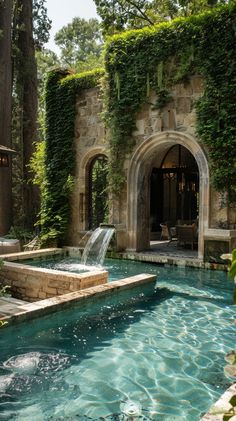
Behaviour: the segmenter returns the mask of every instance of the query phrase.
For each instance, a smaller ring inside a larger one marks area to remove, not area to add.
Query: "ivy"
[[[74,125],[76,110],[75,111],[76,96],[81,90],[90,88],[96,86],[103,73],[101,69],[80,74],[71,74],[67,70],[59,69],[50,72],[48,76],[45,93],[46,109],[46,116],[45,129],[46,133],[45,156],[45,181],[42,194],[42,203],[40,216],[41,234],[41,238],[43,242],[47,242],[53,239],[57,240],[65,237],[69,221],[70,210],[69,199],[73,184],[73,179],[75,164],[74,137]]]
[[[177,19],[169,23],[165,23],[139,30],[129,31],[113,37],[107,42],[105,59],[107,76],[106,104],[107,110],[106,118],[110,131],[112,187],[114,191],[119,191],[124,180],[123,171],[124,160],[134,144],[132,133],[135,128],[135,118],[143,103],[148,102],[151,88],[157,95],[157,101],[153,106],[161,111],[172,99],[169,93],[170,88],[175,83],[186,79],[193,74],[201,74],[205,82],[204,94],[197,104],[197,133],[202,142],[208,146],[211,169],[211,174],[214,186],[219,191],[227,190],[229,202],[236,202],[236,176],[235,153],[236,145],[235,126],[236,66],[234,49],[235,45],[236,21],[235,23],[236,4],[231,4],[200,15]]]
[[[108,128],[110,148],[110,180],[112,193],[119,193],[125,180],[124,163],[135,144],[134,136],[136,116],[145,102],[150,104],[150,91],[156,92],[157,98],[156,103],[152,105],[161,111],[172,99],[170,93],[171,87],[176,83],[184,80],[195,74],[200,74],[204,81],[204,93],[196,105],[197,119],[197,136],[207,147],[209,154],[212,182],[217,191],[227,192],[229,202],[236,203],[236,165],[235,161],[236,139],[236,110],[235,106],[236,90],[236,58],[235,54],[236,36],[236,4],[233,2],[200,15],[177,19],[157,25],[116,35],[107,40],[105,51],[105,72],[103,88],[105,110],[104,117]],[[73,180],[73,174],[75,162],[73,147],[75,111],[75,98],[79,90],[97,86],[104,72],[99,70],[78,75],[73,75],[61,70],[49,73],[46,91],[46,104],[47,108],[46,127],[46,178],[41,217],[43,235],[59,238],[65,236],[69,215],[69,196]]]

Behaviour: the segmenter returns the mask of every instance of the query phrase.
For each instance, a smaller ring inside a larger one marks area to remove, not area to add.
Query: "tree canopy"
[[[49,38],[49,32],[51,28],[51,20],[48,18],[47,13],[47,9],[45,5],[45,0],[33,0],[32,6],[33,6],[32,14],[33,24],[33,29],[34,41],[35,47],[37,50],[42,48],[45,43],[48,42]]]
[[[76,17],[72,21],[72,22],[60,29],[55,36],[55,43],[60,49],[60,59],[61,65],[63,65],[76,68],[77,70],[87,62],[94,62],[94,64],[98,65],[98,58],[100,57],[102,48],[102,35],[99,22],[97,19],[92,19],[86,20],[82,18]]]
[[[172,19],[179,16],[186,16],[198,13],[211,8],[219,4],[223,4],[229,2],[226,0],[115,0],[94,0],[96,5],[98,15],[101,17],[103,30],[104,34],[111,34],[122,31],[128,28],[140,28],[147,25],[152,25],[159,22]]]

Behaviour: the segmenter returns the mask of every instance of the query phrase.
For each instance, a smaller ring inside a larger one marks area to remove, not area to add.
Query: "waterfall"
[[[83,254],[81,258],[81,263],[85,265],[91,264],[96,266],[98,265],[102,265],[104,261],[105,257],[110,241],[115,230],[113,227],[107,227],[103,226],[105,227],[100,227],[96,229],[92,234],[87,243],[84,249]]]

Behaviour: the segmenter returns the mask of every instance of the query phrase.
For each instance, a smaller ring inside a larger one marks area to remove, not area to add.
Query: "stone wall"
[[[108,145],[106,140],[106,136],[104,124],[101,115],[103,107],[99,88],[92,88],[94,89],[85,90],[77,97],[76,108],[77,111],[75,125],[75,139],[76,163],[75,176],[74,193],[71,199],[71,222],[68,237],[68,245],[73,245],[78,246],[81,239],[88,228],[88,175],[90,163],[96,156],[101,154],[108,155]]]
[[[130,202],[134,201],[134,188],[130,175],[133,171],[132,166],[139,166],[139,172],[135,172],[134,182],[139,184],[137,195],[141,190],[147,195],[142,197],[145,204],[149,200],[147,192],[150,174],[152,166],[159,167],[168,149],[175,144],[182,144],[192,153],[198,165],[201,189],[200,193],[199,224],[200,229],[199,242],[199,258],[203,258],[204,250],[204,237],[209,228],[236,229],[236,214],[235,209],[229,209],[224,203],[222,206],[222,197],[212,188],[207,155],[207,149],[198,139],[196,133],[196,120],[195,103],[203,93],[204,87],[204,80],[198,75],[190,77],[188,81],[173,85],[169,90],[172,99],[162,111],[158,110],[155,106],[157,96],[153,91],[147,100],[141,107],[136,118],[136,129],[133,133],[134,147],[127,155],[124,165],[124,170],[127,180],[122,192],[110,201],[110,222],[122,228],[117,236],[118,243],[117,250],[138,249],[135,245],[130,245],[130,238],[136,235],[129,227],[129,221],[134,220],[134,214],[130,210]],[[95,157],[101,154],[109,157],[109,147],[105,128],[101,116],[103,109],[99,88],[95,88],[81,92],[77,99],[77,112],[75,126],[76,169],[74,190],[71,201],[71,220],[67,243],[71,246],[80,246],[80,241],[88,229],[88,213],[89,172],[90,164]],[[147,206],[145,215],[141,219],[137,215],[137,224],[147,225],[146,232],[149,228],[149,215]],[[156,143],[150,154],[147,153],[148,143]],[[140,249],[149,245],[142,243]],[[223,222],[227,222],[228,226],[221,226]],[[141,237],[149,236],[141,232]]]
[[[82,291],[71,292],[62,296],[47,299],[32,303],[23,304],[16,314],[7,316],[1,318],[2,321],[7,321],[6,325],[0,328],[4,328],[10,324],[14,324],[33,319],[60,311],[74,308],[78,310],[82,308],[87,315],[98,314],[103,306],[107,306],[124,304],[125,302],[136,299],[140,299],[141,294],[147,296],[153,295],[156,283],[156,276],[148,274],[140,274],[131,277],[96,286]]]
[[[81,290],[103,284],[107,283],[108,275],[107,271],[94,271],[78,274],[61,271],[52,270],[32,267],[17,263],[8,262],[4,262],[4,266],[1,268],[0,275],[0,282],[1,284],[10,286],[13,297],[32,302]]]
[[[199,76],[192,76],[188,82],[175,84],[169,90],[172,100],[161,112],[155,106],[157,98],[156,94],[152,93],[146,104],[145,103],[137,116],[136,123],[137,130],[133,133],[137,144],[141,142],[155,133],[168,130],[174,130],[183,132],[191,135],[195,135],[196,115],[194,108],[194,102],[200,97],[203,92],[203,79]]]

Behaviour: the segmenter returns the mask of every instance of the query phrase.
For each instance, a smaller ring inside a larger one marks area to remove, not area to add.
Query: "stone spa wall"
[[[107,283],[108,276],[108,272],[101,270],[86,272],[79,274],[41,268],[32,267],[19,263],[10,262],[5,260],[3,266],[0,271],[0,284],[5,285],[10,285],[12,296],[26,301],[33,302],[77,291]],[[10,260],[19,258],[20,255],[26,255],[26,253],[20,253],[18,254],[9,256],[5,256],[5,258]],[[31,258],[33,253],[35,256],[40,253],[31,252]]]

